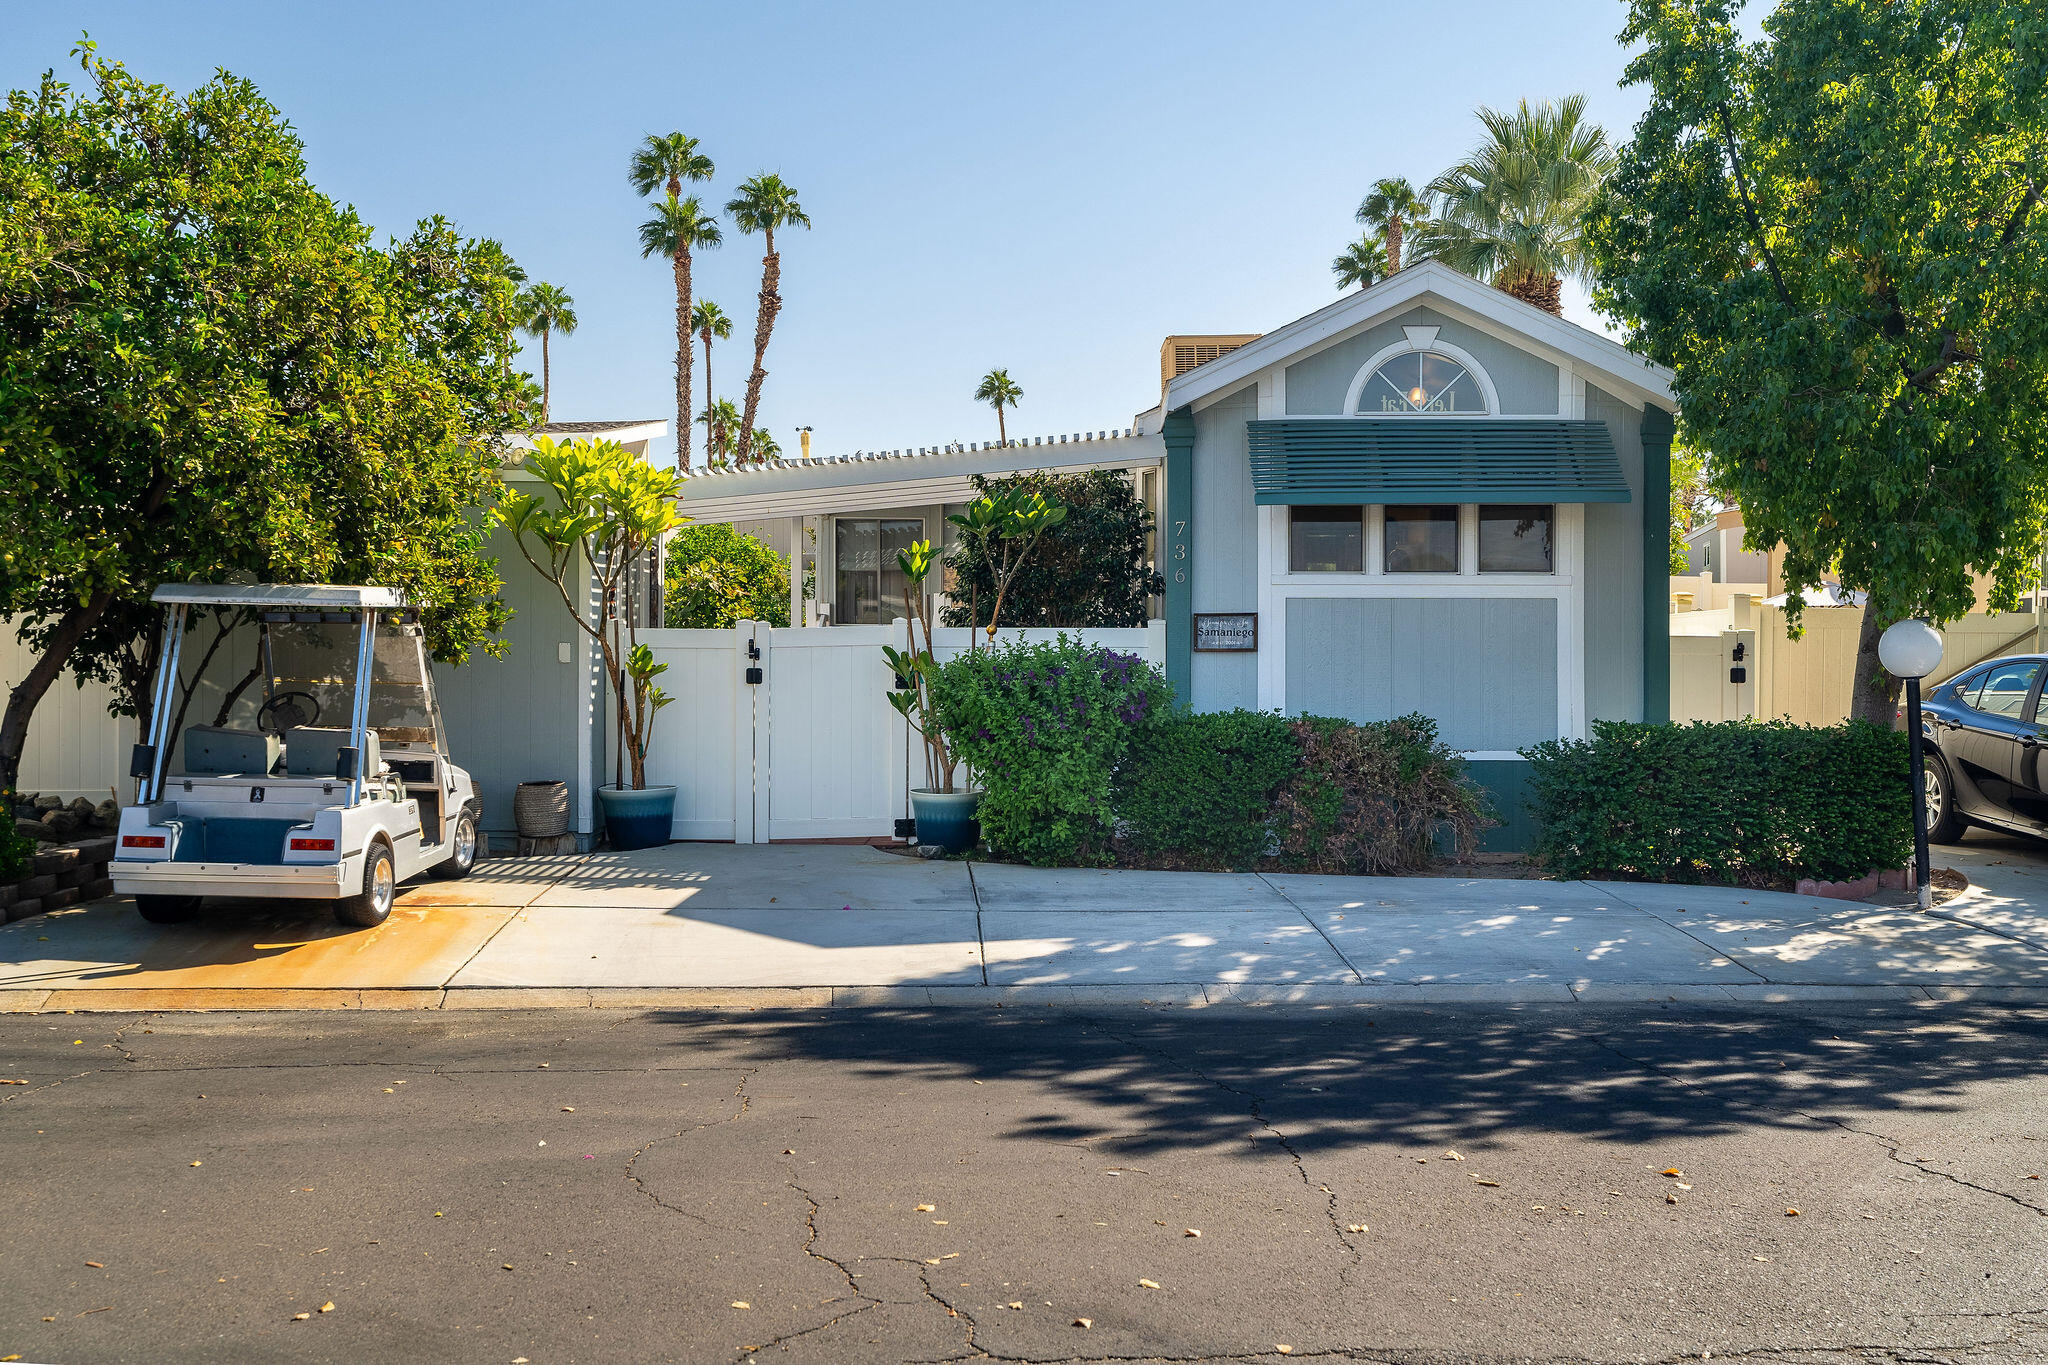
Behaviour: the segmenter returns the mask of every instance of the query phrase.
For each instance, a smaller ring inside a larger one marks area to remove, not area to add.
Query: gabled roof
[[[1670,389],[1671,373],[1603,335],[1556,316],[1435,261],[1424,260],[1362,291],[1357,291],[1170,381],[1163,406],[1169,411],[1238,389],[1264,369],[1297,359],[1401,310],[1426,302],[1556,363],[1567,363],[1583,377],[1604,379],[1632,402],[1652,403],[1675,413],[1677,406]]]

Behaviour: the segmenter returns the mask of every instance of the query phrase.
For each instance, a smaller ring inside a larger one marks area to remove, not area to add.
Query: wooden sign
[[[1257,652],[1257,613],[1194,613],[1192,650],[1199,652]]]

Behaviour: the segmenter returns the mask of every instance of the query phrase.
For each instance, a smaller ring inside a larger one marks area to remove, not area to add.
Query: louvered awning
[[[1631,499],[1606,422],[1592,420],[1418,417],[1383,419],[1275,419],[1249,422],[1249,447],[1256,502],[1261,505],[1392,504],[1487,501],[1625,502]]]

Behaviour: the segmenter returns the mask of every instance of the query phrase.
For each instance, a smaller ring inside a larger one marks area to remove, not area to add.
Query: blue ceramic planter
[[[600,786],[596,793],[604,814],[607,834],[611,847],[617,850],[633,850],[657,846],[670,841],[676,790],[675,786],[652,786],[639,790]]]
[[[909,795],[919,844],[937,844],[956,854],[978,847],[980,831],[975,815],[981,793],[977,791],[938,793],[914,789]]]

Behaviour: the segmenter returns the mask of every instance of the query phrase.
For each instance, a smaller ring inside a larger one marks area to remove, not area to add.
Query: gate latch
[[[745,683],[752,685],[758,685],[764,682],[764,669],[756,664],[745,669]]]
[[[747,642],[747,657],[756,662],[745,669],[745,682],[750,685],[761,685],[764,680],[764,671],[758,664],[761,655],[757,641],[750,638]]]

